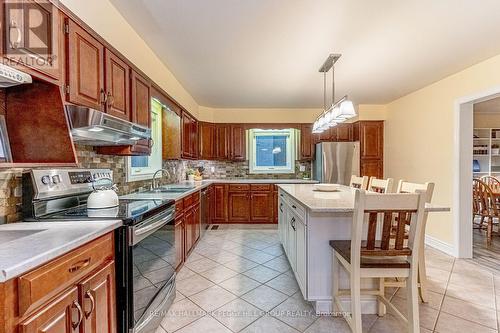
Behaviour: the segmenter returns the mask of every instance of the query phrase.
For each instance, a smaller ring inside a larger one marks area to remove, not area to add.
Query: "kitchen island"
[[[332,251],[329,245],[329,240],[349,240],[351,236],[351,229],[355,190],[349,187],[339,185],[338,190],[334,192],[319,192],[313,190],[314,184],[278,184],[278,226],[280,238],[304,299],[312,302],[317,313],[331,312],[331,294],[332,276],[331,272],[332,256]],[[377,302],[374,296],[366,296],[362,301],[362,313],[377,314]],[[339,285],[341,289],[349,289],[349,279],[347,274],[341,270]],[[361,282],[362,289],[375,288],[377,281],[369,278]],[[434,205],[426,205],[426,211],[431,212],[448,211],[448,208]],[[348,307],[347,303],[343,306]]]

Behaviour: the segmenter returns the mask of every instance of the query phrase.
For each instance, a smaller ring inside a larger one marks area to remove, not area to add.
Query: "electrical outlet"
[[[210,169],[211,173],[214,173],[215,172],[215,168],[213,165]]]
[[[305,172],[306,170],[306,169],[305,165],[300,165],[299,168],[300,172]]]

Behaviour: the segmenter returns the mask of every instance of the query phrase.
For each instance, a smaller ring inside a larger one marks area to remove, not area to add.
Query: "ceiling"
[[[198,104],[209,107],[226,108],[268,107],[287,108],[321,107],[323,103],[323,78],[318,69],[330,52],[343,54],[336,66],[337,98],[347,93],[356,104],[383,104],[500,53],[500,19],[500,1],[494,0],[462,0],[209,0],[110,0],[169,68]]]

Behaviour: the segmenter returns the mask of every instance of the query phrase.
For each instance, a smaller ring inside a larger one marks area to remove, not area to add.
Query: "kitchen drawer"
[[[301,219],[305,222],[306,220],[306,212],[305,208],[294,199],[293,198],[288,196],[287,200],[289,207],[292,211],[295,214]]]
[[[272,184],[251,184],[251,191],[271,191],[272,189]]]
[[[113,234],[110,233],[106,235],[64,255],[18,278],[19,311],[21,315],[33,309],[66,288],[70,286],[90,273],[96,268],[107,260],[113,259],[114,255],[113,246],[114,248]]]
[[[197,193],[192,194],[193,202],[194,204],[199,203],[200,199],[200,192],[195,192]]]
[[[250,184],[230,184],[229,187],[229,192],[247,191],[251,190],[250,189]]]
[[[179,200],[175,202],[175,212],[176,216],[182,215],[184,210],[184,202],[183,200]]]
[[[193,204],[193,197],[194,196],[190,195],[186,197],[185,197],[183,201],[184,210],[186,210],[190,208]]]

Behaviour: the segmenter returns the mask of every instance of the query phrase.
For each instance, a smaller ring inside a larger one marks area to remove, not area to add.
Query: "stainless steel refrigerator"
[[[359,142],[324,142],[316,144],[316,152],[314,164],[314,179],[322,183],[329,183],[349,185],[350,180],[352,175],[359,175],[360,171],[360,147]]]

